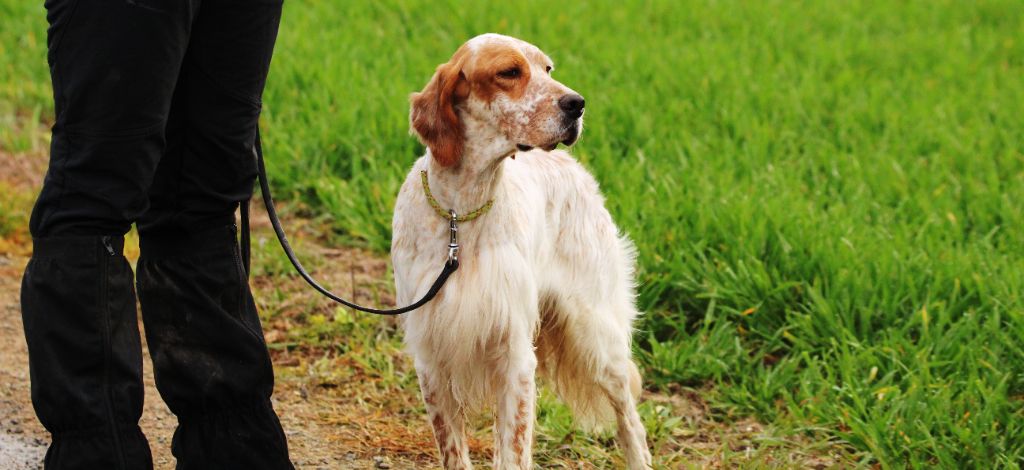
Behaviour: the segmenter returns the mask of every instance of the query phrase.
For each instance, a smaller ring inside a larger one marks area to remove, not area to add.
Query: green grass
[[[1024,147],[1024,4],[1020,0],[950,1],[765,1],[594,2],[555,6],[535,1],[478,4],[425,1],[339,2],[289,0],[265,98],[263,125],[270,170],[279,198],[299,199],[330,216],[342,240],[384,252],[388,248],[391,208],[399,182],[422,148],[408,135],[407,98],[467,38],[487,30],[511,34],[540,45],[557,63],[556,77],[588,97],[587,130],[574,153],[598,176],[617,222],[636,242],[640,252],[640,303],[647,313],[637,340],[651,387],[716,383],[715,407],[767,421],[827,429],[870,462],[887,467],[1020,467],[1024,459]],[[53,119],[48,103],[43,12],[36,2],[0,0],[0,146],[23,150],[38,127],[24,119]]]
[[[8,185],[0,180],[0,239],[27,232],[26,228],[28,221],[28,215],[25,211],[31,207],[31,196]]]

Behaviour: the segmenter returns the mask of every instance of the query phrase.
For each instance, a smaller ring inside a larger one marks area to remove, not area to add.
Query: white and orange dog
[[[552,62],[538,47],[510,37],[485,33],[460,46],[450,61],[440,66],[422,92],[412,94],[411,124],[429,151],[415,163],[398,196],[394,213],[392,254],[399,305],[409,304],[428,290],[445,260],[450,224],[430,202],[428,187],[439,207],[459,214],[482,213],[476,220],[459,220],[460,267],[433,301],[406,316],[403,324],[408,351],[413,355],[426,408],[445,469],[471,469],[465,424],[466,414],[491,406],[495,417],[494,469],[530,468],[536,395],[535,376],[539,370],[585,426],[616,421],[618,440],[630,469],[651,468],[651,457],[635,403],[641,389],[639,372],[631,357],[632,323],[638,314],[634,300],[634,250],[631,243],[617,231],[593,177],[569,153],[553,150],[559,142],[571,146],[581,134],[584,98],[551,77]]]

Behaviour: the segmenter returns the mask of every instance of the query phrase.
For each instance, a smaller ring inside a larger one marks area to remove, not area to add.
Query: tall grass
[[[407,98],[464,39],[487,30],[515,35],[541,46],[556,62],[555,76],[588,97],[587,130],[574,153],[601,181],[614,217],[640,248],[641,305],[647,312],[637,343],[653,386],[715,382],[718,407],[831,432],[884,467],[1019,467],[1024,460],[1024,233],[1024,4],[1018,0],[951,1],[608,1],[554,5],[539,1],[471,3],[444,1],[333,2],[288,0],[266,95],[263,123],[269,169],[279,197],[298,198],[331,215],[337,229],[349,242],[387,251],[391,210],[398,183],[423,148],[408,135]],[[2,21],[0,111],[26,114],[46,107],[42,8],[17,0],[0,0]],[[13,145],[5,130],[0,144]]]

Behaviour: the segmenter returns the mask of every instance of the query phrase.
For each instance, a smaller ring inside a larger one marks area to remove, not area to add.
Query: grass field
[[[1024,465],[1024,2],[1017,0],[952,1],[609,1],[553,5],[537,1],[475,4],[447,1],[336,2],[288,0],[265,98],[264,139],[276,195],[327,214],[339,240],[381,252],[388,250],[391,209],[399,183],[422,148],[408,133],[407,99],[465,39],[487,30],[511,34],[540,45],[556,62],[555,76],[587,97],[587,129],[573,153],[598,177],[618,225],[636,241],[640,255],[640,304],[647,314],[637,333],[637,348],[651,390],[712,385],[706,398],[722,416],[747,416],[844,445],[860,463],[885,467],[1014,468]],[[41,123],[52,121],[45,56],[45,24],[40,2],[0,0],[0,148],[23,152],[40,143]]]

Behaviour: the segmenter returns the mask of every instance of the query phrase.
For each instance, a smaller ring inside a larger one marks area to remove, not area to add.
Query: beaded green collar
[[[447,220],[452,218],[451,212],[443,209],[431,193],[428,182],[428,176],[426,171],[421,171],[421,179],[424,192],[429,203],[439,216]],[[475,210],[464,215],[460,215],[457,217],[459,221],[471,221],[488,212],[493,205],[493,199],[487,201],[484,205]]]

